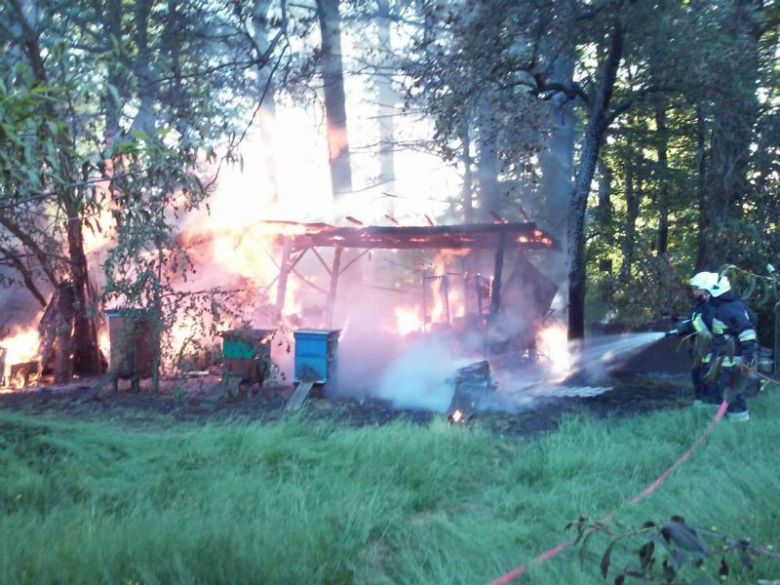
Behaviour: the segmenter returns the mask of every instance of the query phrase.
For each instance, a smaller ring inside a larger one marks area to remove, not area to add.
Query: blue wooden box
[[[294,382],[313,382],[323,384],[327,382],[329,386],[334,385],[337,371],[338,341],[340,334],[340,330],[300,330],[294,332],[295,352]]]

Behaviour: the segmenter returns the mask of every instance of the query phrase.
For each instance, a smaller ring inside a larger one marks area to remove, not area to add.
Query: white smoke
[[[449,406],[454,392],[454,387],[451,380],[457,369],[472,363],[473,359],[455,358],[452,353],[452,343],[440,336],[430,335],[412,341],[407,344],[398,358],[385,369],[375,389],[375,396],[390,401],[395,408],[422,409],[440,412],[445,412]]]

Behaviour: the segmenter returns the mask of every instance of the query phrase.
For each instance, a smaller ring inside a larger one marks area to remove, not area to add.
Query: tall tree
[[[352,179],[345,93],[341,43],[341,18],[339,4],[340,0],[317,0],[317,12],[321,37],[321,47],[319,59],[319,68],[322,75],[327,129],[327,136],[331,183],[334,201],[338,202],[344,195],[352,192]]]
[[[552,112],[549,138],[539,156],[541,176],[540,191],[542,211],[538,214],[543,223],[559,240],[564,241],[566,237],[568,210],[574,174],[575,135],[576,117],[574,103],[565,93],[559,92],[550,97]],[[575,34],[577,13],[575,0],[570,0],[568,9],[560,13],[555,21],[559,29],[549,35],[550,43],[543,51],[550,55],[547,75],[551,83],[564,87],[572,87],[577,60],[577,38]]]
[[[739,236],[742,205],[752,190],[749,178],[749,168],[752,155],[751,146],[759,113],[757,90],[760,76],[760,46],[762,37],[771,30],[776,21],[771,17],[770,4],[761,0],[729,0],[721,3],[716,15],[701,6],[698,14],[709,54],[703,57],[702,67],[709,79],[703,80],[705,110],[709,134],[709,145],[705,180],[706,196],[701,209],[698,253],[696,262],[697,268],[713,267],[727,261],[729,256],[739,253]]]
[[[585,287],[587,272],[585,253],[585,215],[588,197],[595,172],[600,150],[608,128],[615,115],[610,108],[619,66],[623,57],[624,45],[624,35],[623,24],[618,16],[611,24],[599,64],[597,81],[588,100],[587,121],[581,145],[581,152],[570,203],[567,237],[567,248],[569,269],[568,290],[568,333],[570,339],[582,339],[585,335]]]
[[[96,309],[90,286],[84,231],[148,227],[154,213],[149,199],[165,191],[170,205],[167,214],[175,214],[177,206],[198,205],[204,193],[195,173],[202,168],[203,154],[213,152],[208,142],[238,132],[229,117],[241,114],[240,95],[229,100],[225,87],[239,88],[246,80],[246,71],[258,63],[247,47],[235,42],[235,26],[219,13],[207,10],[196,0],[145,0],[130,6],[110,0],[82,0],[63,14],[60,4],[43,1],[22,4],[15,0],[3,0],[0,31],[2,90],[14,108],[2,108],[4,135],[0,137],[0,157],[7,170],[0,185],[2,240],[11,254],[29,250],[38,262],[24,277],[32,293],[42,299],[36,280],[40,274],[60,296],[60,353],[72,357],[73,371],[86,375],[100,369],[93,316]],[[140,302],[139,289],[130,287],[118,294],[126,305]],[[71,370],[66,358],[57,376],[65,379]],[[163,245],[158,235],[150,236],[154,250]],[[111,213],[111,223],[100,215]],[[163,268],[175,271],[179,263]],[[137,248],[135,259],[146,250]]]
[[[55,289],[68,290],[67,296],[72,302],[59,305],[64,309],[62,328],[72,331],[70,338],[63,338],[68,345],[72,340],[73,368],[77,374],[98,374],[100,366],[96,332],[91,317],[92,305],[89,294],[88,270],[83,234],[84,210],[89,207],[90,194],[88,189],[89,167],[84,168],[77,150],[77,142],[72,135],[73,125],[65,122],[68,110],[76,104],[58,101],[56,84],[74,82],[69,78],[62,79],[58,74],[57,59],[66,59],[62,39],[50,37],[46,28],[53,24],[54,16],[50,6],[28,7],[15,0],[9,0],[2,5],[9,21],[4,23],[3,42],[10,54],[4,68],[9,76],[5,85],[10,88],[13,98],[27,100],[29,110],[23,119],[14,119],[13,112],[3,140],[5,162],[30,174],[18,184],[9,173],[2,192],[10,206],[0,214],[0,225],[38,258],[43,272]],[[48,235],[37,217],[28,216],[44,205],[43,200],[53,203],[61,220],[54,235]],[[53,263],[49,254],[58,249],[58,237],[62,245],[62,261]],[[31,190],[38,196],[36,206],[28,205]],[[57,378],[64,379],[68,372],[62,371]],[[39,226],[30,231],[24,224]]]
[[[379,161],[380,167],[379,182],[389,193],[394,193],[394,188],[396,176],[394,151],[396,147],[395,130],[395,119],[399,98],[398,93],[393,86],[393,77],[398,59],[395,55],[391,32],[393,17],[389,0],[377,0],[377,11],[376,15],[377,37],[378,73],[376,77],[378,106],[379,132]],[[394,211],[393,197],[386,197],[385,210],[392,218]]]

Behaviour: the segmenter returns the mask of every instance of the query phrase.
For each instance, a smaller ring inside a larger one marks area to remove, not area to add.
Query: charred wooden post
[[[448,411],[448,419],[455,423],[466,422],[477,413],[480,401],[489,392],[494,391],[496,387],[491,374],[488,361],[481,361],[457,370],[454,379],[454,393]]]
[[[479,316],[484,316],[486,307],[487,309],[486,301],[490,298],[491,292],[490,293],[491,284],[490,280],[479,273],[472,278],[477,304],[477,312]]]
[[[290,271],[292,270],[290,258],[291,254],[291,249],[288,241],[284,241],[282,253],[282,258],[278,280],[277,289],[277,295],[275,305],[275,312],[278,318],[280,318],[285,305],[287,284]]]
[[[451,318],[449,298],[449,277],[445,274],[442,279],[442,283],[444,303],[445,308],[446,320],[448,326],[451,325]]]
[[[505,226],[507,224],[501,224],[498,236],[494,268],[494,277],[492,282],[489,313],[486,322],[484,340],[483,356],[488,356],[491,354],[490,339],[490,332],[496,320],[501,304],[501,292],[506,241],[507,232]]]
[[[500,305],[500,297],[504,260],[506,245],[506,238],[507,234],[505,229],[501,229],[499,233],[495,259],[494,274],[493,284],[491,294],[491,304],[490,313],[491,317],[495,317],[499,311]]]
[[[341,262],[343,251],[342,247],[336,247],[334,251],[334,257],[332,267],[330,270],[330,285],[327,300],[327,326],[328,328],[332,327],[333,320],[335,309],[335,305],[338,287],[338,283],[341,272]]]

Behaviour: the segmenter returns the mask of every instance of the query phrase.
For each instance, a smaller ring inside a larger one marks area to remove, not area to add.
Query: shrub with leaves
[[[760,343],[765,346],[774,345],[777,341],[776,336],[780,335],[777,318],[780,311],[780,274],[771,263],[766,265],[767,274],[758,274],[731,264],[720,267],[719,274],[726,276],[730,279],[733,290],[757,313],[759,320],[758,334]]]
[[[637,563],[622,568],[614,578],[615,585],[621,585],[629,578],[655,583],[703,585],[717,583],[719,579],[728,576],[734,563],[739,563],[749,570],[753,570],[753,559],[759,555],[780,560],[780,555],[764,547],[751,545],[749,539],[734,538],[727,535],[694,527],[679,516],[672,516],[668,521],[658,524],[649,520],[637,529],[629,529],[616,523],[611,525],[606,521],[591,522],[587,517],[582,517],[576,522],[570,523],[567,528],[575,526],[578,534],[575,542],[580,544],[580,560],[584,563],[595,534],[601,533],[609,536],[611,540],[601,556],[600,569],[602,577],[606,579],[612,565],[613,554],[617,546],[631,540],[644,541],[637,551]],[[695,568],[698,575],[692,577]],[[701,575],[702,570],[710,575]]]
[[[194,290],[189,284],[196,269],[187,248],[181,241],[178,224],[178,214],[189,212],[204,204],[210,189],[193,170],[202,170],[199,153],[206,150],[205,146],[194,142],[185,147],[180,142],[173,146],[166,144],[165,132],[153,136],[137,133],[130,139],[114,145],[113,156],[121,159],[126,172],[109,186],[113,203],[112,213],[115,221],[116,245],[110,249],[104,268],[107,280],[103,295],[104,303],[110,306],[142,310],[152,324],[155,350],[154,367],[156,375],[162,367],[169,372],[190,369],[197,364],[198,357],[215,352],[211,346],[219,330],[243,322],[241,291],[212,288]]]

